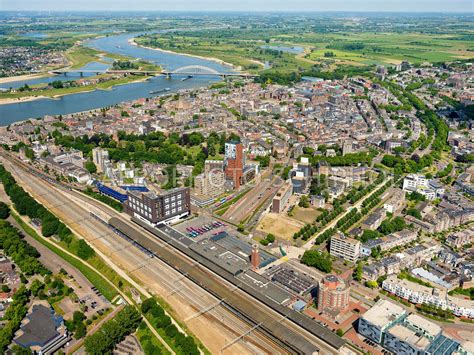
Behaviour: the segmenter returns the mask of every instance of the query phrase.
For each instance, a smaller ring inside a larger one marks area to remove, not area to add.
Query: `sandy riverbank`
[[[44,77],[51,76],[47,73],[40,73],[38,74],[29,74],[17,76],[10,77],[6,77],[0,78],[0,85],[6,83],[8,83],[18,81],[29,80],[36,79]]]
[[[50,97],[44,96],[27,96],[29,97],[13,98],[6,98],[0,99],[0,105],[10,104],[26,102],[49,98]]]
[[[156,48],[140,45],[135,42],[133,38],[128,40],[129,44],[132,45],[152,50],[154,50],[177,55],[182,55],[201,59],[206,60],[212,61],[222,65],[228,66],[232,68],[237,71],[241,71],[242,68],[231,63],[226,62],[220,59],[213,57],[206,57],[192,54],[176,52],[175,51],[167,50],[159,48]]]
[[[107,88],[96,88],[88,89],[83,91],[67,93],[51,96],[46,96],[42,95],[36,96],[29,96],[18,98],[0,98],[0,105],[11,104],[25,102],[38,100],[43,99],[49,99],[53,100],[61,98],[63,96],[76,94],[80,94],[90,92],[97,90],[111,90],[117,86],[130,84],[142,82],[150,79],[150,77],[144,77],[137,80],[129,81],[131,82],[120,83]]]

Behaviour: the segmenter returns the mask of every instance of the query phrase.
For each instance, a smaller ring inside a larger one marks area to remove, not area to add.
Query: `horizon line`
[[[149,11],[156,12],[167,12],[190,13],[217,12],[253,12],[276,13],[286,13],[290,12],[295,13],[348,13],[346,12],[355,13],[429,13],[470,13],[474,14],[474,9],[466,11],[462,10],[433,10],[429,11],[421,10],[412,10],[408,11],[400,10],[344,10],[305,10],[301,9],[295,10],[277,10],[249,9],[245,10],[229,9],[216,10],[216,9],[185,10],[177,9],[173,10],[165,9],[148,9],[136,10],[114,9],[103,10],[99,9],[93,10],[71,9],[67,10],[52,9],[36,10],[14,9],[4,10],[0,9],[0,13],[5,12],[95,12],[99,11],[104,12],[128,12],[132,13]]]

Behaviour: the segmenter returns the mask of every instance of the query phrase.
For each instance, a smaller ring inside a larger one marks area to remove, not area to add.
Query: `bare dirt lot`
[[[257,231],[260,231],[266,234],[270,233],[274,234],[277,238],[288,240],[291,240],[294,233],[301,229],[305,224],[289,217],[284,214],[269,213],[263,218],[257,227]]]

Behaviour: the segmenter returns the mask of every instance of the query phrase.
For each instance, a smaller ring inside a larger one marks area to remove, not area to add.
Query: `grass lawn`
[[[0,99],[20,98],[27,97],[38,97],[42,96],[47,97],[54,97],[83,92],[96,90],[98,89],[107,90],[114,86],[126,84],[136,81],[146,80],[144,79],[147,77],[135,75],[129,75],[129,76],[111,80],[101,83],[83,86],[63,88],[53,89],[48,89],[36,91],[28,91],[12,93],[0,93]]]
[[[84,66],[90,62],[101,62],[105,63],[101,58],[102,52],[94,49],[81,46],[75,46],[65,53],[67,58],[72,64],[70,69],[76,69],[80,68]]]
[[[57,247],[47,241],[42,237],[31,227],[21,219],[19,215],[12,211],[12,216],[27,234],[45,246],[81,272],[109,301],[118,295],[117,291],[111,287],[105,279],[95,271],[79,260],[66,253]],[[90,265],[93,265],[92,261]],[[93,259],[98,257],[94,257]]]
[[[293,215],[294,219],[301,221],[301,222],[309,224],[309,223],[313,223],[316,218],[322,213],[316,209],[311,207],[309,208],[303,208],[296,205],[294,209],[293,210]]]

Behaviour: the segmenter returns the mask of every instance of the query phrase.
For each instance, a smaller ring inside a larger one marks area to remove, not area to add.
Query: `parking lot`
[[[172,227],[177,230],[183,234],[190,239],[197,242],[211,237],[225,230],[229,227],[226,224],[216,219],[211,218],[206,216],[199,216],[199,217],[192,219],[186,221]]]

